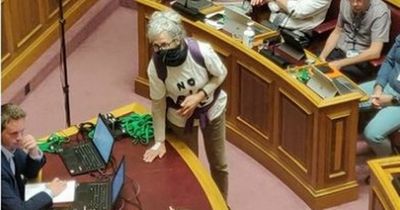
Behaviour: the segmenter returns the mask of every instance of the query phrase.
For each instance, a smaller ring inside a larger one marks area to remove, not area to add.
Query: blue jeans
[[[364,130],[364,135],[369,145],[379,157],[387,156],[391,155],[392,151],[390,142],[387,136],[400,128],[400,106],[386,106],[378,111],[376,114],[367,125]],[[364,90],[370,95],[373,93],[373,87],[376,81],[372,81],[364,83],[359,86]],[[388,84],[384,89],[384,93],[392,95],[400,95],[397,91],[393,90]],[[371,105],[371,101],[360,103],[360,109],[374,109]]]

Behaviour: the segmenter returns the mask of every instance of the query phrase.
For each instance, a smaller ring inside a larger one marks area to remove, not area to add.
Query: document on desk
[[[66,189],[61,193],[57,196],[53,198],[53,203],[66,203],[73,202],[75,197],[76,180],[70,180],[68,181],[67,182]],[[30,183],[25,186],[25,200],[28,200],[35,195],[40,192],[44,191],[47,183]]]

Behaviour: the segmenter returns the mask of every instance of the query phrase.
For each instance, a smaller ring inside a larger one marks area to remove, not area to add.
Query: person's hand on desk
[[[166,151],[165,143],[163,142],[156,142],[151,148],[147,149],[143,157],[143,160],[146,162],[152,162],[157,156],[160,158],[161,158],[165,155]]]
[[[51,191],[52,195],[52,197],[54,197],[58,195],[66,189],[66,185],[67,186],[65,181],[61,180],[58,178],[54,178],[51,182],[46,185],[47,188]]]
[[[336,61],[332,61],[328,63],[331,68],[334,69],[340,70],[344,65],[342,64],[341,60],[334,60]]]

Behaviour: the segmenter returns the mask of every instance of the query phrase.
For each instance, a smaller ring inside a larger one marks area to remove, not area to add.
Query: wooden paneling
[[[324,178],[326,181],[326,183],[334,183],[340,180],[345,181],[349,175],[349,171],[352,164],[351,161],[354,161],[354,157],[349,155],[355,152],[355,144],[351,141],[352,137],[348,135],[348,131],[352,129],[356,130],[357,128],[354,124],[352,120],[352,112],[349,110],[340,110],[338,109],[331,113],[327,113],[326,117],[327,125],[325,134],[327,138],[327,143],[325,149],[326,153],[326,170],[327,172]]]
[[[310,158],[312,146],[312,140],[313,116],[311,111],[305,109],[287,96],[286,94],[281,94],[280,102],[281,100],[280,132],[279,132],[281,136],[279,144],[279,149],[282,153],[283,158],[291,164],[291,166],[295,168],[300,169],[305,177],[310,167],[311,160]]]
[[[2,63],[7,61],[10,58],[11,54],[12,46],[12,42],[9,41],[10,37],[9,33],[7,33],[7,31],[11,31],[6,29],[10,27],[10,21],[5,21],[6,19],[10,19],[9,15],[9,11],[7,6],[4,5],[7,4],[8,1],[2,1],[1,4],[1,11],[2,9],[1,18],[2,18],[1,23],[2,38],[1,39],[2,42],[1,47],[1,57]]]
[[[346,147],[345,140],[346,139],[345,132],[346,123],[345,119],[341,118],[339,119],[334,119],[333,122],[333,126],[331,131],[330,132],[331,136],[330,137],[331,140],[329,145],[328,143],[329,148],[326,150],[330,152],[329,159],[331,163],[330,165],[329,163],[330,168],[329,169],[329,178],[335,178],[346,175],[345,174],[345,161],[346,159],[344,158],[345,154],[345,145]]]
[[[270,98],[268,98],[270,91],[271,85],[267,82],[258,77],[249,71],[249,69],[239,64],[239,71],[237,72],[239,75],[239,99],[238,97],[239,112],[237,118],[239,121],[242,128],[248,127],[250,129],[264,137],[259,141],[263,142],[269,139],[270,133],[270,123],[268,123],[268,119],[272,117],[271,112],[270,113],[272,104]]]
[[[370,210],[385,210],[385,209],[382,204],[382,203],[379,199],[379,198],[376,193],[375,189],[373,189],[370,198],[371,199],[370,203],[373,203],[370,206]]]
[[[45,17],[47,21],[52,21],[57,20],[58,22],[59,14],[59,0],[46,0],[47,4],[45,6],[46,9],[44,11]],[[78,0],[62,0],[63,7],[64,12],[69,10],[69,8]]]
[[[38,34],[42,26],[40,15],[40,5],[39,0],[32,0],[28,1],[24,0],[11,0],[10,3],[11,19],[14,20],[12,25],[13,35],[15,43],[13,43],[17,50],[26,46],[25,44],[30,42],[30,40],[38,36]]]
[[[2,69],[2,91],[6,89],[10,84],[24,72],[26,68],[36,60],[59,36],[58,5],[58,0],[2,0],[2,61],[1,65]],[[66,29],[78,20],[97,0],[63,0],[64,10],[64,17],[66,20]]]

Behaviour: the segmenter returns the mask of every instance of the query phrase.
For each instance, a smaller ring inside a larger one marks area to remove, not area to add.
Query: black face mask
[[[164,50],[160,50],[156,53],[162,58],[162,62],[166,64],[168,66],[178,66],[182,64],[186,59],[187,55],[187,51],[188,49],[186,44],[183,40],[182,44],[178,45],[176,48]]]

